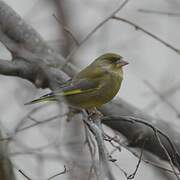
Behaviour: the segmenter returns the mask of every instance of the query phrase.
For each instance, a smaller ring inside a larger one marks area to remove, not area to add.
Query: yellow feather
[[[80,89],[74,89],[76,90],[67,91],[63,93],[64,96],[73,95],[78,94],[84,92]],[[61,94],[61,95],[62,95],[63,94]]]
[[[99,85],[98,87],[85,90],[78,89],[67,91],[63,93],[59,94],[60,95],[67,96],[72,95],[85,93],[100,89],[101,86]]]

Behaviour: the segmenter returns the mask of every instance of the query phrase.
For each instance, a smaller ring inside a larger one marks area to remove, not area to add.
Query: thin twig
[[[171,170],[167,168],[163,167],[160,165],[156,163],[143,158],[142,159],[143,162],[152,166],[156,168],[160,169],[169,173],[173,173],[174,175],[174,171]],[[123,145],[121,142],[121,146],[123,146],[123,148],[124,148],[128,151],[134,156],[139,159],[140,157],[140,155],[139,155],[133,151],[126,145]],[[180,175],[180,173],[178,173],[176,174]]]
[[[30,120],[30,117],[38,111],[42,109],[48,105],[46,104],[43,105],[38,107],[36,107],[26,114],[17,124],[14,129],[15,132],[19,130],[26,122],[29,117]]]
[[[144,147],[146,140],[145,140],[141,149],[141,151],[139,159],[135,169],[133,173],[128,176],[127,179],[134,179],[135,176],[139,168],[140,164],[142,160],[143,153],[144,149]]]
[[[156,10],[144,9],[138,9],[139,12],[144,13],[151,14],[164,15],[174,17],[180,17],[180,13],[169,12]]]
[[[97,178],[97,180],[99,180],[98,173],[98,171],[95,160],[96,150],[96,145],[91,135],[91,133],[87,127],[86,125],[85,127],[85,131],[86,141],[90,152],[92,163],[89,171],[88,180],[92,179],[91,178],[92,171],[94,170],[95,174]]]
[[[133,124],[136,123],[144,124],[146,126],[152,129],[154,133],[156,132],[164,137],[168,142],[172,150],[172,154],[174,162],[177,167],[179,172],[180,172],[180,166],[178,162],[177,158],[179,158],[180,156],[175,146],[169,137],[162,131],[160,129],[145,121],[144,121],[141,119],[129,116],[106,116],[105,118],[105,116],[100,119],[103,121],[109,120],[114,121],[112,120],[118,121],[116,120],[121,121],[128,122]]]
[[[176,165],[180,173],[180,170],[179,165],[177,161],[177,156],[179,156],[179,155],[174,145],[168,136],[163,132],[159,129],[148,123],[140,119],[134,117],[120,116],[118,117],[112,116],[110,117],[102,117],[102,120],[112,120],[110,121],[115,120],[120,120],[131,123],[140,123],[145,125],[151,128],[155,134],[156,137],[160,145],[163,149],[169,161],[171,167],[175,176],[176,176],[178,180],[180,180],[180,179],[177,172],[176,171],[174,167],[174,165],[172,161],[172,158],[176,163]],[[171,158],[171,156],[167,150],[166,148],[161,141],[160,136],[159,138],[159,134],[163,136],[168,141],[170,146],[171,146],[173,152],[172,153],[173,158],[172,156]]]
[[[50,118],[44,119],[46,120],[38,121],[36,119],[36,123],[33,124],[22,128],[18,129],[12,134],[4,138],[0,138],[0,141],[5,141],[5,140],[9,141],[12,140],[14,135],[25,130],[32,128],[36,126],[44,124],[57,119],[58,118],[63,117],[67,114],[65,113],[66,114],[61,115],[63,114],[56,115]]]
[[[166,90],[165,89],[162,93],[161,91],[161,96],[165,99],[171,98],[171,97],[179,91],[180,87],[180,82],[176,83],[175,85],[173,85]],[[151,109],[151,111],[158,105],[159,101],[153,101],[148,105],[146,105],[148,106],[144,108],[145,112],[146,110],[150,111]]]
[[[112,146],[112,147],[116,148],[120,153],[121,151],[121,145],[120,144],[116,139],[117,136],[112,137],[111,138],[108,134],[104,133],[105,137],[104,138],[105,141],[109,142]],[[117,143],[119,145],[115,145],[113,142]]]
[[[68,34],[70,35],[70,36],[78,47],[79,43],[78,41],[69,28],[63,25],[59,18],[58,18],[54,13],[53,16],[58,23],[62,26],[64,31]]]
[[[149,82],[146,80],[144,82],[153,92],[155,94],[165,103],[175,112],[178,117],[180,116],[180,113],[178,109],[171,103],[166,99],[164,95],[163,95],[154,88],[156,87],[152,87],[154,86]]]
[[[123,22],[132,26],[135,27],[136,30],[139,30],[148,35],[154,39],[161,43],[175,52],[179,55],[180,55],[180,49],[178,49],[172,45],[168,43],[164,40],[155,35],[150,32],[146,30],[140,26],[131,21],[127,20],[127,19],[115,16],[114,16],[111,18],[122,22]]]
[[[160,169],[169,173],[173,173],[174,175],[174,171],[171,170],[160,165],[156,163],[143,158],[142,159],[143,162],[152,166],[156,168]],[[122,144],[120,145],[122,146],[134,156],[139,159],[140,157],[140,156],[129,148],[129,147]],[[179,175],[180,175],[180,173],[176,173]]]
[[[166,148],[161,141],[161,140],[157,131],[156,129],[155,131],[155,135],[160,145],[164,151],[166,155],[167,156],[170,163],[170,165],[173,171],[175,176],[176,176],[178,180],[180,180],[180,177],[178,175],[178,173],[177,173],[172,161],[172,158],[171,158],[169,153]]]
[[[128,173],[123,169],[115,162],[112,163],[124,174],[124,175],[127,180],[128,180]]]
[[[135,157],[139,159],[141,155],[140,156],[133,151],[126,145],[125,145],[119,141],[115,140],[118,138],[111,137],[107,134],[105,134],[107,138],[105,140],[109,142],[111,141],[115,141],[117,143],[121,146],[122,146],[128,151],[134,155]],[[169,173],[173,173],[174,175],[174,171],[171,170],[163,167],[160,165],[158,165],[158,164],[151,161],[147,160],[143,158],[141,158],[142,161],[148,164],[149,164],[154,167],[160,169],[164,171],[167,171]],[[116,147],[118,146],[112,146],[116,148],[115,149],[113,152],[118,151],[116,150],[120,150]],[[179,175],[180,175],[180,173],[176,173]]]
[[[158,164],[148,160],[142,158],[142,161],[146,163],[147,164],[149,164],[154,167],[160,169],[164,171],[167,171],[169,173],[173,173],[174,175],[174,171],[171,170],[167,168],[163,167],[160,165],[158,165]],[[133,152],[133,154],[134,156],[139,158],[139,156]],[[180,175],[180,173],[176,173],[179,175]],[[132,154],[132,151],[131,152]]]
[[[95,32],[99,29],[108,21],[118,12],[129,2],[127,1],[131,1],[129,0],[125,0],[123,3],[118,6],[118,8],[117,8],[111,13],[102,21],[91,31],[90,31],[84,39],[79,42],[79,45],[74,47],[70,53],[66,58],[66,62],[65,63],[61,68],[62,69],[67,65],[71,58],[80,46],[82,46]]]
[[[83,111],[85,116],[84,121],[89,128],[92,132],[94,135],[96,139],[97,144],[99,153],[100,170],[99,176],[100,174],[100,179],[105,179],[103,178],[104,172],[109,179],[114,180],[116,180],[115,179],[111,171],[111,169],[108,162],[109,162],[107,154],[107,150],[104,143],[102,128],[100,126],[100,119],[96,117],[96,119],[90,119],[85,111]]]
[[[63,171],[52,176],[47,179],[47,180],[51,180],[56,177],[64,174],[68,172],[68,171],[65,165],[64,166],[64,170]]]
[[[18,171],[28,180],[33,180],[27,176],[23,171],[19,169]]]
[[[57,119],[58,118],[63,117],[67,114],[62,114],[64,115],[60,114],[58,115],[56,115],[50,118],[44,119],[46,120],[38,121],[37,122],[33,124],[20,129],[17,129],[19,130],[14,133],[17,133],[25,130],[36,126],[41,124],[45,124],[46,123]]]

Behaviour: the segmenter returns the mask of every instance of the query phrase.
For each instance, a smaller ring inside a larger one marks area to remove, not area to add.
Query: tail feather
[[[29,102],[28,102],[23,105],[30,105],[38,103],[45,102],[56,101],[56,100],[55,96],[51,94],[46,94],[48,95],[45,95],[39,98]]]

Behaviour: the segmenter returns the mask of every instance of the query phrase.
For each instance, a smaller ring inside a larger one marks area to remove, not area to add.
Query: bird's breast
[[[67,97],[67,99],[71,105],[73,105],[77,107],[86,108],[99,107],[113,99],[113,98],[118,92],[120,88],[122,80],[122,77],[117,74],[112,73],[108,73],[102,78],[98,80],[100,81],[99,86],[101,88],[95,90],[91,92],[81,94],[70,96]]]
[[[106,81],[108,82],[106,83],[105,84],[99,92],[100,94],[99,93],[99,98],[101,98],[102,99],[104,104],[108,102],[114,98],[118,92],[120,88],[122,80],[122,78],[118,75],[110,74]]]

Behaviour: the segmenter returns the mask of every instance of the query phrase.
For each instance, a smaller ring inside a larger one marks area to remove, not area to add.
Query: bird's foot
[[[95,108],[92,108],[87,110],[88,115],[88,119],[91,120],[98,119],[102,117],[103,115],[100,111]]]

